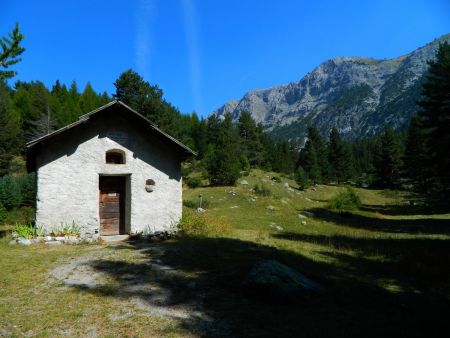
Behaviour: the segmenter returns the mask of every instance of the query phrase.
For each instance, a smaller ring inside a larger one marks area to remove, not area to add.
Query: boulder
[[[197,207],[197,212],[200,213],[206,212],[205,211],[205,209],[199,207],[198,209]]]
[[[286,189],[290,188],[289,184],[286,182],[283,184],[284,189],[285,188]]]
[[[241,284],[248,293],[259,298],[275,300],[290,301],[296,298],[310,295],[320,293],[322,289],[319,285],[299,272],[275,260],[264,260],[254,265],[250,270]]]

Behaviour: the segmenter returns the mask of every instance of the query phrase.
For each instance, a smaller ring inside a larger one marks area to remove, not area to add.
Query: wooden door
[[[124,215],[125,207],[124,209],[125,199],[125,177],[119,176],[100,176],[99,186],[100,192],[100,203],[99,207],[100,213],[100,235],[116,235],[123,234],[125,229],[124,221],[125,219]]]

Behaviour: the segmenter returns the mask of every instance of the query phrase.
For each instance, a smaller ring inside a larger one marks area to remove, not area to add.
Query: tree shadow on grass
[[[428,234],[450,234],[450,219],[426,218],[411,219],[401,218],[392,219],[371,217],[355,213],[349,213],[341,214],[338,212],[323,208],[313,208],[307,210],[313,213],[315,218],[325,221],[354,228],[385,232],[394,233],[406,233],[415,234],[419,233]]]
[[[361,336],[422,336],[448,330],[446,312],[449,301],[428,291],[414,293],[406,289],[393,293],[381,288],[371,279],[364,279],[373,267],[366,258],[335,254],[331,258],[337,262],[332,264],[311,260],[300,254],[266,245],[229,238],[181,238],[159,243],[136,241],[113,247],[118,252],[113,261],[98,260],[87,263],[96,271],[105,274],[112,280],[112,284],[98,285],[93,288],[73,286],[83,291],[121,299],[135,299],[151,308],[191,307],[191,316],[179,316],[180,325],[194,335],[205,336],[279,336],[334,336],[338,337]],[[251,266],[262,259],[275,259],[296,269],[323,286],[325,290],[323,294],[289,301],[270,302],[263,294],[258,298],[248,296],[240,286]],[[122,250],[136,250],[145,258],[137,262],[127,262],[120,259]]]

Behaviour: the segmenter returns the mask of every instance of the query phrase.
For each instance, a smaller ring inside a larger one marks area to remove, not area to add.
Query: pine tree
[[[332,128],[330,134],[330,138],[328,148],[328,159],[330,168],[329,173],[329,178],[335,179],[339,183],[345,181],[351,177],[351,158],[349,150],[342,140],[338,131],[336,128]]]
[[[80,96],[79,101],[79,106],[82,114],[85,114],[90,112],[95,109],[100,107],[101,106],[100,101],[98,96],[93,89],[90,83],[91,82],[88,82],[85,87],[85,88]]]
[[[446,41],[438,47],[435,60],[428,62],[429,67],[426,81],[423,85],[422,98],[418,103],[421,108],[419,112],[419,123],[425,139],[427,165],[430,177],[438,190],[450,192],[450,119],[450,46]]]
[[[211,184],[214,185],[234,185],[239,176],[240,166],[239,156],[237,147],[238,141],[238,136],[236,128],[233,126],[231,116],[230,114],[225,114],[224,119],[219,125],[219,129],[216,142],[211,144],[205,156],[205,160]],[[215,123],[218,119],[210,119]]]
[[[421,191],[426,191],[427,187],[427,178],[429,175],[429,170],[427,167],[427,149],[424,135],[419,118],[418,116],[413,116],[408,130],[408,134],[405,149],[404,159],[405,171],[407,175],[412,181],[417,188]]]
[[[13,77],[18,73],[14,71],[7,70],[10,66],[14,65],[21,61],[20,55],[26,50],[20,45],[25,36],[20,32],[20,31],[18,22],[11,33],[8,34],[8,37],[0,37],[0,45],[2,49],[0,53],[0,72],[0,80],[8,79]]]
[[[237,123],[240,139],[241,137],[241,147],[245,156],[248,160],[251,166],[260,166],[262,162],[263,158],[263,147],[261,142],[260,135],[258,128],[255,122],[248,111],[243,111],[240,116]]]
[[[393,188],[399,182],[400,176],[400,172],[402,164],[401,159],[401,149],[397,138],[391,128],[386,126],[384,129],[384,133],[381,137],[381,147],[380,152],[377,163],[377,172],[378,180],[382,187],[386,187]]]
[[[4,80],[0,80],[0,177],[8,172],[9,165],[13,155],[18,154],[22,145],[21,138],[20,121],[20,117],[15,113],[11,98],[11,92]]]
[[[308,188],[309,186],[309,179],[307,174],[305,170],[300,166],[299,166],[295,174],[295,178],[296,182],[299,186],[300,191],[301,190],[304,190]]]

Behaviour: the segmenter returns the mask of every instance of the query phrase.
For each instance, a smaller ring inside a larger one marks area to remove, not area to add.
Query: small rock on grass
[[[305,221],[301,221],[302,226],[303,225],[307,225],[307,222]]]
[[[275,209],[272,205],[268,205],[266,208],[267,210],[274,211]]]
[[[28,239],[22,238],[24,237],[20,237],[16,239],[17,244],[24,245],[28,246],[32,244],[32,242]]]

